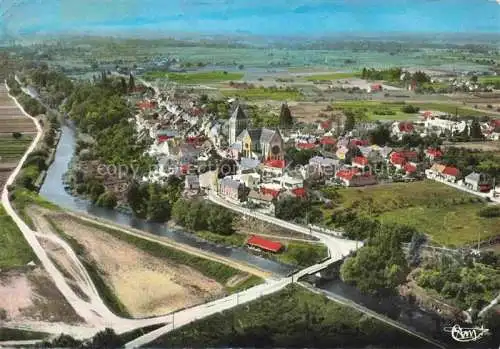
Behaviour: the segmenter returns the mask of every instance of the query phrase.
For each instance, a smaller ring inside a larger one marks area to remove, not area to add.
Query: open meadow
[[[419,231],[428,235],[432,243],[450,246],[460,246],[476,242],[480,234],[481,240],[500,234],[500,218],[483,218],[478,215],[479,211],[486,206],[482,199],[447,186],[441,183],[426,180],[420,182],[387,184],[361,188],[350,188],[337,190],[340,198],[336,201],[339,207],[329,210],[322,209],[326,218],[330,218],[335,210],[353,210],[357,215],[371,217],[386,223],[393,223],[409,225],[414,227]]]

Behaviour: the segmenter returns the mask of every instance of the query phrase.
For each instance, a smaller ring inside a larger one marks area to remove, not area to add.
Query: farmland
[[[270,100],[287,101],[291,101],[302,100],[303,97],[300,91],[293,89],[263,88],[265,87],[256,87],[254,88],[222,90],[221,91],[222,94],[227,97],[237,97],[246,100],[250,101],[257,100]]]
[[[327,81],[334,80],[351,78],[355,77],[359,77],[362,75],[359,73],[350,73],[346,72],[348,73],[335,73],[319,74],[311,75],[304,78],[308,81]]]
[[[11,136],[0,136],[0,164],[15,164],[21,158],[25,151],[28,147],[32,140],[32,136],[28,135],[24,135],[17,139],[16,139]]]
[[[482,218],[478,216],[478,211],[485,206],[477,197],[454,189],[440,183],[431,181],[409,183],[396,183],[358,189],[351,188],[338,190],[339,197],[337,209],[346,209],[354,211],[358,216],[367,216],[378,219],[384,223],[393,223],[409,225],[430,236],[431,242],[441,245],[458,246],[477,241],[479,231],[482,239],[497,235],[500,218]],[[333,214],[333,210],[324,210],[325,217],[329,217]]]
[[[334,109],[345,111],[352,111],[360,121],[375,120],[403,120],[416,119],[419,114],[408,114],[401,111],[401,109],[406,103],[398,102],[393,103],[391,102],[361,101],[343,101],[341,102],[336,102],[332,105]]]
[[[178,83],[189,84],[207,83],[211,82],[240,80],[243,77],[244,73],[232,73],[220,71],[205,72],[183,73],[173,73],[157,71],[152,71],[154,72],[149,72],[144,75],[145,80],[163,79],[167,79]]]

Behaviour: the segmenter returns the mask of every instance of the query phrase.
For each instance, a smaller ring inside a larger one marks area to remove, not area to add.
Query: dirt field
[[[193,269],[187,266],[174,264],[152,256],[127,243],[123,242],[100,230],[83,224],[65,215],[54,215],[50,216],[60,229],[80,243],[103,272],[103,276],[112,287],[116,295],[133,317],[144,317],[164,314],[182,308],[202,303],[209,299],[217,298],[224,294],[224,287]]]
[[[36,133],[36,128],[32,121],[23,115],[14,102],[8,95],[7,89],[2,82],[0,85],[0,134],[4,133],[9,134],[13,132],[30,133]]]
[[[24,320],[62,322],[73,324],[82,323],[82,319],[77,315],[59,292],[46,273],[42,268],[34,267],[27,267],[20,270],[14,270],[4,271],[0,273],[0,308],[6,310],[6,321],[13,321],[18,322]]]

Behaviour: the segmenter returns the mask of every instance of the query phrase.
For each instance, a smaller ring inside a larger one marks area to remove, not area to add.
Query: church
[[[278,129],[274,130],[266,128],[249,128],[251,122],[239,104],[231,114],[229,121],[229,131],[228,133],[230,146],[237,147],[241,153],[241,157],[250,158],[256,158],[263,161],[274,160],[284,160],[284,141]]]

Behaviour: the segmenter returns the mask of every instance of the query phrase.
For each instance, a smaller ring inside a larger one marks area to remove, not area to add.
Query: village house
[[[319,156],[315,156],[309,160],[309,172],[312,176],[312,174],[327,178],[334,176],[336,170],[340,165],[340,160],[331,158],[327,158]]]
[[[480,192],[489,192],[492,188],[492,182],[488,175],[482,173],[472,172],[464,178],[464,183],[469,189]]]
[[[416,167],[418,160],[418,153],[414,151],[395,151],[390,154],[389,159],[389,163],[393,165],[396,169],[407,171],[410,167],[406,168],[404,167],[408,164],[409,164]]]
[[[273,209],[274,207],[273,201],[275,197],[273,195],[267,194],[262,193],[256,190],[250,190],[249,194],[248,195],[247,201],[257,205],[261,205]]]
[[[365,167],[369,165],[369,162],[367,158],[363,156],[356,156],[352,161],[352,166],[362,169],[362,170],[366,168]]]
[[[219,194],[231,200],[240,201],[244,199],[245,189],[245,185],[241,182],[228,176],[223,178],[219,180],[218,191]]]
[[[196,192],[200,190],[200,185],[199,176],[197,175],[186,175],[185,178],[185,190],[193,191],[197,191]]]
[[[457,168],[440,164],[434,163],[431,168],[425,171],[427,178],[434,179],[444,180],[455,183],[460,177],[460,172]]]
[[[377,183],[376,177],[370,173],[364,173],[358,168],[355,167],[351,168],[338,170],[335,176],[336,179],[342,182],[342,184],[348,187],[364,186],[368,185],[372,185]]]
[[[407,135],[411,134],[415,132],[415,128],[412,122],[410,121],[405,121],[401,122],[396,122],[392,124],[391,134],[396,137],[400,140],[402,139],[404,135]]]
[[[438,149],[434,148],[428,148],[425,152],[425,156],[432,161],[440,160],[443,155],[442,151]]]

